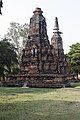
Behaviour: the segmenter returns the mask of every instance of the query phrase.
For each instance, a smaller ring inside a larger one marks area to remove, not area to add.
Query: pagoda
[[[69,75],[68,62],[67,57],[64,53],[62,39],[61,34],[63,33],[59,31],[59,28],[58,19],[56,16],[55,21],[53,32],[53,35],[51,39],[51,45],[48,38],[47,31],[47,26],[45,17],[43,15],[43,11],[40,9],[42,8],[36,8],[34,12],[33,10],[33,15],[30,19],[29,32],[28,40],[24,49],[23,49],[20,66],[20,70],[18,75],[12,76],[13,78],[10,79],[16,79],[19,86],[37,87],[63,87],[66,80],[68,80],[68,78],[67,76]]]

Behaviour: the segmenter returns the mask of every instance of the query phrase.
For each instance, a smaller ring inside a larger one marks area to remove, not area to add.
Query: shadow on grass
[[[80,102],[65,101],[55,100],[32,100],[34,101],[30,101],[11,103],[0,104],[0,120],[79,120],[80,118]]]

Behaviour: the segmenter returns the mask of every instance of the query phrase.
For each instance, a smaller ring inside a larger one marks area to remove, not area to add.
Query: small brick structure
[[[13,83],[12,81],[16,81],[14,84],[17,83],[19,87],[20,86],[24,86],[26,82],[26,86],[33,87],[63,87],[65,82],[66,81],[68,80],[70,75],[69,72],[68,58],[64,53],[62,40],[61,36],[62,32],[59,31],[58,19],[56,16],[55,21],[53,32],[53,35],[51,39],[51,45],[49,40],[48,40],[46,20],[42,13],[44,12],[40,9],[42,8],[36,8],[34,12],[33,10],[33,15],[30,19],[30,23],[29,32],[28,40],[22,54],[20,66],[20,70],[18,75],[13,75],[7,76],[7,82],[8,80],[10,84],[10,81]]]

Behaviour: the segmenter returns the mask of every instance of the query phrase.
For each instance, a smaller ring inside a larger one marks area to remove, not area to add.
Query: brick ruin
[[[18,75],[11,75],[13,76],[8,78],[11,79],[16,79],[18,84],[21,86],[38,87],[63,87],[64,83],[68,80],[69,74],[69,69],[67,56],[64,53],[62,40],[61,36],[62,32],[59,31],[58,19],[56,16],[55,21],[53,32],[53,35],[51,39],[51,45],[48,39],[47,30],[46,20],[44,16],[43,15],[43,10],[42,12],[41,8],[36,8],[34,12],[33,10],[33,15],[30,19],[30,23],[29,32],[28,40],[22,54],[20,66],[20,71]]]

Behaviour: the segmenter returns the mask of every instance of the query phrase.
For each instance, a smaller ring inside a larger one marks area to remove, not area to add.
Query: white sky
[[[65,53],[67,53],[69,50],[69,46],[78,42],[80,42],[80,0],[3,0],[2,16],[0,16],[0,38],[2,38],[7,31],[7,28],[9,28],[10,22],[17,22],[21,24],[28,23],[29,25],[30,16],[31,18],[36,7],[40,7],[42,9],[44,17],[46,18],[47,26],[47,28],[49,39],[50,40],[53,34],[54,22],[55,17],[58,17],[60,31],[63,32],[62,38],[63,40],[63,45]]]

